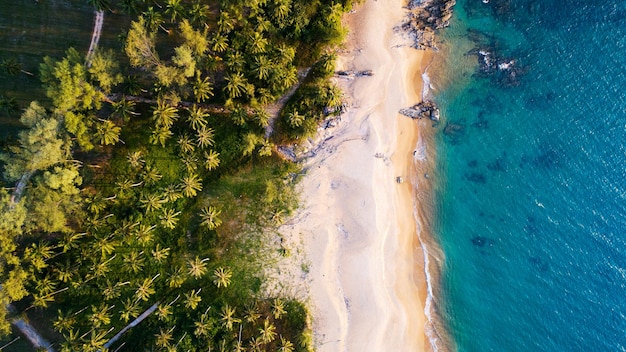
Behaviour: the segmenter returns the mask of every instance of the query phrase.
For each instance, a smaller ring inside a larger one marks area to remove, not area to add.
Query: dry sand
[[[407,47],[405,41],[393,31],[405,14],[402,0],[368,0],[346,18],[350,31],[346,49],[339,58],[338,70],[373,70],[372,77],[338,78],[337,82],[344,90],[349,106],[337,127],[320,132],[319,140],[313,145],[313,155],[304,162],[306,173],[300,184],[302,206],[296,217],[282,228],[288,243],[302,242],[308,262],[306,272],[294,279],[303,281],[309,296],[317,351],[423,351],[432,349],[425,333],[428,321],[424,310],[427,294],[422,247],[418,234],[426,237],[428,207],[414,201],[431,202],[429,180],[423,176],[433,165],[434,153],[431,149],[432,132],[428,121],[415,121],[398,114],[399,109],[413,105],[422,99],[422,73],[431,58],[430,54]],[[396,183],[397,176],[403,177],[404,183]]]

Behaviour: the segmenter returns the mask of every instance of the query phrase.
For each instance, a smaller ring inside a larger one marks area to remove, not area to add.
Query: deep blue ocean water
[[[451,27],[441,33],[444,45],[449,48],[447,70],[452,82],[435,94],[443,115],[438,146],[440,184],[437,197],[438,219],[436,229],[445,258],[438,301],[439,311],[458,351],[626,351],[626,1],[574,0],[491,0],[487,5],[480,0],[459,0],[456,5]],[[489,54],[494,63],[507,63],[514,59],[513,69],[494,69],[490,73],[480,72],[478,50]]]

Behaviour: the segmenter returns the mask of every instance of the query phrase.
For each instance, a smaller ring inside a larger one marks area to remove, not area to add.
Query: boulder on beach
[[[434,102],[427,100],[414,105],[412,107],[400,109],[399,113],[406,116],[410,117],[414,119],[420,119],[425,118],[429,119],[433,121],[439,121],[440,117],[440,112],[437,106]]]

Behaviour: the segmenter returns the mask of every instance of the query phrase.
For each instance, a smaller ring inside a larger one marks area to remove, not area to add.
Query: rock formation
[[[414,119],[420,119],[425,118],[438,122],[440,117],[440,112],[438,108],[434,102],[427,100],[415,105],[411,107],[402,109],[398,112],[401,114],[410,117]]]

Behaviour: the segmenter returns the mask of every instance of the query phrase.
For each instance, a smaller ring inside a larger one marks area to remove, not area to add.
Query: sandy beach
[[[403,0],[378,1],[368,0],[345,18],[350,30],[346,46],[337,63],[337,70],[373,70],[373,76],[350,78],[337,78],[337,83],[344,91],[349,106],[337,126],[320,132],[319,139],[310,145],[312,149],[304,163],[306,173],[300,184],[301,207],[295,218],[284,226],[282,231],[296,247],[301,242],[307,259],[307,271],[299,278],[304,282],[311,307],[317,351],[432,351],[426,332],[429,325],[425,311],[427,292],[421,237],[428,236],[429,210],[432,197],[428,178],[424,176],[434,165],[434,152],[431,148],[432,132],[429,121],[414,120],[398,114],[398,110],[413,105],[423,98],[422,74],[433,57],[427,52],[415,50],[407,46],[406,38],[394,33],[394,27],[400,24],[405,13]]]

